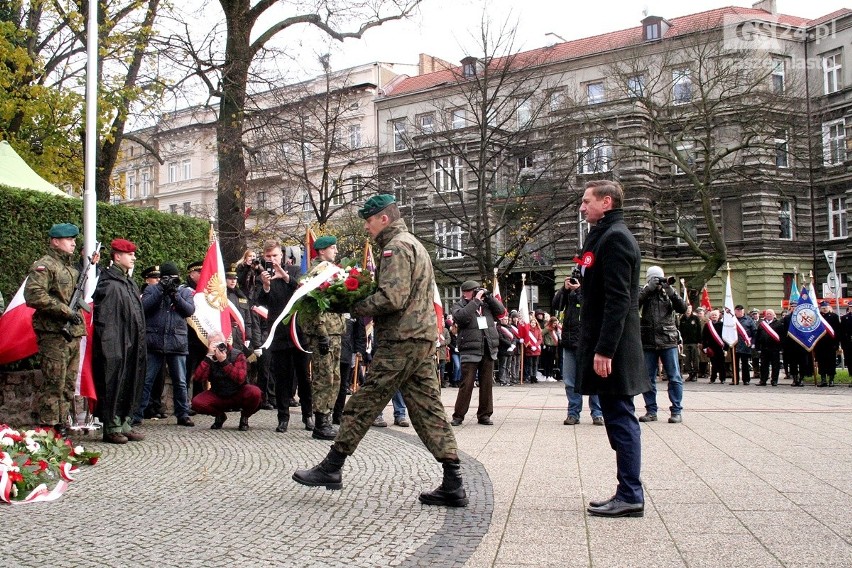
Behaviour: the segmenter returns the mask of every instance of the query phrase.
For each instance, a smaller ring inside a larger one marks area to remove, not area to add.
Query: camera
[[[667,285],[672,286],[677,282],[676,278],[672,276],[668,277],[669,278],[659,277],[657,279],[657,286],[660,287]]]
[[[274,276],[275,272],[274,267],[272,261],[264,261],[263,265],[264,269],[270,277]]]
[[[217,350],[218,350],[221,352],[226,352],[227,348],[227,345],[224,343],[220,343],[215,346]]]
[[[568,282],[572,285],[577,286],[575,285],[579,285],[579,280],[575,277],[572,276],[568,278]]]
[[[160,281],[161,284],[165,293],[170,293],[176,291],[180,283],[180,277],[173,275],[169,275],[165,276],[161,276]]]

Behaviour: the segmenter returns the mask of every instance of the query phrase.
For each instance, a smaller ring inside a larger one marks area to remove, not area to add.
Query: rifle
[[[95,250],[91,257],[84,256],[83,261],[83,266],[78,277],[71,299],[68,305],[74,313],[79,308],[89,313],[93,310],[85,301],[85,289],[88,278],[88,270],[92,263],[94,258],[99,252],[101,248],[101,243],[96,241]],[[64,338],[69,342],[73,341],[73,336],[71,332],[72,322],[68,320],[60,331]]]

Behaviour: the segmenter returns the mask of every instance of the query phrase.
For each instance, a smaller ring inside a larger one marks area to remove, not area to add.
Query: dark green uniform
[[[327,312],[321,314],[314,318],[307,318],[299,320],[302,330],[306,334],[307,348],[311,353],[311,384],[313,413],[330,414],[334,406],[340,386],[340,352],[341,336],[345,328],[345,321],[342,314]],[[328,337],[330,341],[330,348],[327,354],[321,355],[319,351],[319,341],[321,337]],[[322,261],[316,257],[312,263],[312,269],[317,267]]]
[[[70,330],[73,340],[68,342],[60,332],[74,314],[69,305],[79,273],[72,264],[71,255],[50,247],[46,254],[31,266],[24,292],[25,303],[34,310],[33,325],[38,341],[44,386],[36,403],[33,419],[34,424],[51,425],[65,422],[72,405],[79,362],[80,337],[86,334],[84,323],[71,325]]]
[[[397,220],[386,227],[375,239],[380,248],[376,273],[377,291],[353,307],[353,314],[357,316],[373,316],[377,348],[363,386],[350,399],[343,410],[340,432],[332,448],[350,456],[376,417],[397,390],[402,392],[414,428],[421,440],[436,459],[442,462],[457,462],[457,443],[440,399],[440,385],[436,374],[434,348],[437,337],[437,321],[433,303],[435,282],[430,256],[420,242],[409,232],[403,220]]]

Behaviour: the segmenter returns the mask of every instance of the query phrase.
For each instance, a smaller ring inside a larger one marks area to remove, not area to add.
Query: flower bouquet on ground
[[[311,289],[304,294],[293,306],[291,313],[298,312],[301,317],[312,317],[324,312],[343,313],[349,312],[354,304],[370,295],[374,290],[373,278],[370,272],[360,269],[351,262],[342,267],[326,262],[321,262],[305,276],[303,285],[312,280]],[[313,279],[318,275],[327,273],[327,277],[318,282]]]
[[[95,465],[100,457],[100,452],[87,451],[80,445],[74,446],[71,440],[64,438],[50,428],[40,428],[24,431],[17,431],[6,425],[0,425],[0,502],[15,504],[25,502],[52,501],[61,496],[81,464]]]

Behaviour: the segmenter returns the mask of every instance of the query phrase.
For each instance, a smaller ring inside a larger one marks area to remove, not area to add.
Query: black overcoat
[[[114,418],[123,419],[131,416],[139,402],[145,379],[147,356],[144,313],[137,285],[114,265],[101,272],[93,297],[93,377],[98,398],[96,414],[106,425],[111,425]]]
[[[581,256],[583,277],[582,288],[583,300],[580,313],[581,329],[578,347],[578,366],[577,389],[584,394],[600,394],[632,396],[651,390],[651,385],[645,368],[640,331],[640,319],[638,309],[638,297],[640,289],[640,254],[637,242],[624,223],[622,209],[607,211],[589,233]],[[595,374],[593,361],[595,353],[612,358],[612,372],[606,379]]]

